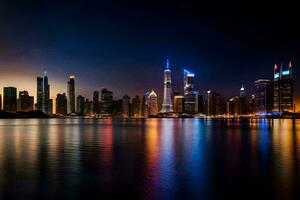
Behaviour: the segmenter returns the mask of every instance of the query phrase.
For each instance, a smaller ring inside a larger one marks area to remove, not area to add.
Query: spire
[[[48,76],[47,75],[47,71],[45,69],[44,73],[44,77]]]
[[[277,64],[274,65],[274,70],[277,70],[278,68]]]
[[[240,90],[243,91],[244,91],[244,87],[242,83],[242,86]]]
[[[289,65],[289,68],[292,68],[292,62],[290,60],[288,67]]]
[[[169,69],[170,68],[169,57],[167,57],[166,60],[166,69]]]

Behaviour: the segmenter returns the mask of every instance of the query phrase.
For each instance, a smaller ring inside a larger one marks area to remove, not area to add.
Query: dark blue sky
[[[13,75],[17,71],[33,71],[25,76],[35,77],[47,69],[53,88],[56,82],[65,83],[69,74],[75,74],[77,80],[78,92],[90,97],[93,90],[100,90],[103,86],[111,89],[119,97],[125,94],[134,95],[141,95],[145,90],[155,89],[161,97],[162,91],[162,81],[164,58],[170,56],[173,75],[174,90],[182,91],[182,69],[187,68],[196,73],[196,88],[203,93],[208,89],[215,89],[226,97],[237,94],[242,82],[249,92],[253,89],[255,78],[272,78],[272,68],[275,62],[287,62],[291,60],[297,65],[297,60],[299,56],[300,35],[297,29],[297,17],[294,13],[292,4],[281,5],[247,4],[232,2],[212,1],[211,3],[198,1],[126,1],[105,1],[98,3],[91,1],[80,2],[38,1],[28,1],[24,3],[1,3],[0,10],[0,66],[7,76]],[[300,74],[296,68],[296,78]],[[7,66],[15,66],[15,70]]]

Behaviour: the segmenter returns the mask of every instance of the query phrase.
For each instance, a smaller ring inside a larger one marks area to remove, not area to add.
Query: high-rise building
[[[157,94],[152,90],[149,94],[148,98],[149,112],[148,111],[149,116],[156,116],[158,112],[158,105],[157,98]]]
[[[69,77],[68,86],[68,104],[69,102],[68,108],[68,112],[71,113],[75,113],[75,75],[74,77],[73,75]]]
[[[50,86],[48,82],[48,78],[46,73],[45,71],[44,77],[37,77],[37,99],[36,110],[38,110],[42,111],[47,114],[52,114],[53,106],[53,102],[51,98],[50,100]]]
[[[123,99],[119,99],[117,100],[113,100],[112,103],[112,115],[115,117],[122,117],[122,107]]]
[[[274,69],[273,90],[273,107],[274,111],[280,111],[278,112],[285,111],[293,111],[294,106],[293,91],[294,86],[293,85],[293,67],[291,61],[288,66],[281,65],[280,70],[277,64],[275,64]]]
[[[77,109],[76,110],[77,114],[83,115],[85,110],[85,98],[83,96],[79,95],[77,97],[77,102],[76,100],[77,105]]]
[[[147,117],[148,115],[149,108],[148,107],[148,102],[149,92],[146,92],[143,96],[142,100],[141,109],[141,116],[143,117]]]
[[[25,112],[32,111],[33,109],[34,102],[34,98],[33,96],[29,96],[29,93],[28,92],[24,90],[25,91],[20,91],[19,93],[19,97],[17,101],[17,111]]]
[[[99,91],[94,91],[93,96],[93,113],[96,114],[100,114],[100,106],[99,95]]]
[[[235,96],[231,98],[227,101],[226,106],[226,111],[227,115],[239,115],[240,113],[240,101],[238,96]]]
[[[184,112],[184,98],[185,100],[184,96],[180,95],[174,95],[174,111],[175,113],[179,113],[179,114]]]
[[[47,113],[48,114],[52,114],[53,107],[53,103],[51,98],[50,100],[50,86],[48,82],[48,78],[45,72],[44,81],[43,79],[44,83],[44,92],[43,96],[44,94],[43,103],[43,112]]]
[[[61,94],[57,94],[56,103],[56,114],[65,115],[67,115],[67,98],[65,93]]]
[[[126,118],[130,117],[130,97],[128,95],[124,95],[122,101],[122,115],[125,119]]]
[[[133,110],[132,115],[134,117],[140,117],[141,115],[141,104],[140,97],[138,96],[134,96],[136,97],[132,98],[132,112]]]
[[[260,79],[255,81],[255,112],[258,113],[266,114],[272,112],[273,106],[273,97],[272,84],[271,80],[265,79]]]
[[[205,102],[203,97],[204,96],[199,94],[198,97],[198,113],[200,113],[204,114],[205,112]]]
[[[164,72],[164,93],[163,102],[162,106],[161,113],[168,113],[173,112],[173,109],[171,95],[172,91],[171,84],[172,84],[171,77],[171,72],[169,64],[169,59],[167,59],[166,64],[166,66]]]
[[[185,69],[184,70],[184,95],[188,94],[193,93],[194,87],[194,78],[195,74]]]
[[[194,74],[187,70],[184,70],[184,96],[185,98],[184,103],[184,107],[185,113],[190,114],[194,114],[198,113],[198,92],[194,91]]]
[[[243,85],[242,86],[240,89],[240,96],[239,100],[240,106],[240,114],[243,115],[247,114],[247,109],[246,98],[245,89]]]
[[[106,116],[111,116],[112,112],[112,105],[113,97],[113,93],[105,88],[101,90],[101,115]]]
[[[17,110],[17,89],[14,87],[4,87],[4,91],[3,106],[3,110],[9,112],[16,112]]]
[[[93,111],[92,105],[93,107],[93,102],[92,101],[88,101],[90,100],[88,99],[85,100],[84,113],[86,115],[91,115]]]
[[[225,112],[225,105],[224,100],[219,93],[214,92],[214,91],[209,90],[207,91],[206,108],[206,113],[208,116],[213,115],[223,115]]]
[[[36,110],[43,111],[43,105],[44,93],[43,78],[41,77],[37,77],[37,97]]]

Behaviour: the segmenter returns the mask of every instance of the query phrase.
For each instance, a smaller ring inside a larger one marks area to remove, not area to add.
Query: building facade
[[[282,65],[281,64],[280,69],[276,63],[274,67],[273,88],[273,110],[276,111],[282,112],[283,111],[293,111],[294,109],[294,102],[293,91],[294,87],[293,82],[294,77],[293,76],[293,67],[291,62],[286,66],[287,65]]]
[[[101,115],[106,116],[111,116],[112,114],[112,105],[113,97],[113,93],[105,88],[101,90]]]
[[[33,96],[29,96],[29,93],[28,92],[24,90],[25,91],[20,91],[19,93],[19,97],[17,101],[17,111],[24,112],[28,112],[33,110],[34,109],[33,105],[34,107],[34,98]]]
[[[83,96],[79,95],[77,96],[76,107],[76,113],[80,115],[83,115],[84,114],[85,106],[85,98]]]
[[[147,108],[149,108],[148,115],[151,116],[156,116],[158,113],[158,103],[157,94],[152,90],[149,94],[148,99],[148,103],[149,107]]]
[[[259,79],[255,81],[255,107],[254,112],[260,114],[264,114],[271,113],[273,108],[273,89],[271,80],[267,79]]]
[[[94,91],[93,96],[93,113],[96,114],[100,114],[100,103],[99,98],[100,94],[99,91]]]
[[[130,97],[128,95],[124,95],[122,101],[122,117],[126,118],[130,117]]]
[[[57,94],[56,101],[56,114],[63,115],[67,115],[68,112],[67,107],[68,106],[67,101],[67,97],[65,93],[61,94]]]
[[[16,112],[17,110],[17,89],[14,87],[4,87],[3,92],[4,97],[3,98],[3,110],[7,112]]]
[[[69,77],[68,86],[68,113],[75,113],[75,76],[71,76]]]

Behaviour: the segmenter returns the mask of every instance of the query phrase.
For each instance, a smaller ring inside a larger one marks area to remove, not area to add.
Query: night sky
[[[254,89],[254,81],[259,78],[272,78],[273,68],[274,63],[278,63],[292,61],[295,65],[295,82],[297,101],[299,97],[299,73],[297,61],[299,59],[300,35],[298,18],[295,5],[289,4],[284,5],[254,4],[245,4],[234,2],[209,1],[212,3],[197,1],[154,1],[103,1],[102,3],[90,1],[84,3],[53,1],[49,3],[38,1],[26,1],[26,3],[0,3],[0,87],[7,86],[16,86],[20,90],[28,90],[35,95],[36,88],[36,76],[41,75],[43,71],[47,70],[51,88],[51,96],[55,97],[58,92],[66,92],[68,75],[76,75],[76,93],[91,98],[93,90],[100,90],[105,87],[113,91],[117,99],[125,94],[132,95],[142,95],[145,91],[154,89],[162,101],[164,60],[166,56],[170,56],[173,82],[173,90],[182,92],[182,69],[186,68],[196,73],[196,89],[203,93],[208,89],[216,90],[226,98],[238,94],[240,88],[243,83],[248,94]]]

